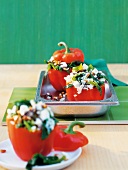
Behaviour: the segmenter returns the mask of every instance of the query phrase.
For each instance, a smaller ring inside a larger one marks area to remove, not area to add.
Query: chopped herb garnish
[[[68,88],[73,87],[73,84],[68,84],[68,86],[67,84],[65,88]]]
[[[71,63],[67,66],[69,66],[71,68],[79,66],[80,64],[84,64],[83,63],[79,61],[75,61]]]
[[[88,67],[88,71],[93,70],[95,68],[90,64]]]
[[[64,67],[61,67],[62,62],[56,61],[47,61],[46,63],[48,64],[47,68],[49,72],[50,69],[60,70],[59,71],[65,70],[63,71],[69,72],[69,70],[73,68],[78,66],[79,67],[81,66],[79,65],[83,63],[79,61],[75,61],[71,63],[67,63],[67,66],[63,68]]]
[[[100,92],[100,95],[102,93],[102,89],[101,89],[100,85],[97,85],[99,84],[95,81],[90,81],[89,83],[95,86]]]

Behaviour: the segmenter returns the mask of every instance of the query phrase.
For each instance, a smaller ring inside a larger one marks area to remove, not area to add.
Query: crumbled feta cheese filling
[[[78,65],[77,68],[73,68],[73,72],[69,73],[71,74],[69,75],[64,78],[66,81],[67,86],[65,87],[70,88],[72,86],[74,86],[77,90],[77,94],[75,95],[82,93],[83,88],[84,89],[88,90],[89,89],[93,89],[94,87],[99,88],[100,88],[100,86],[106,82],[106,78],[105,74],[101,71],[100,71],[92,66],[93,65],[89,65],[89,66],[85,64],[81,65],[81,63],[79,67]]]
[[[24,127],[29,128],[29,130],[33,132],[37,130],[39,130],[44,126],[47,131],[48,135],[53,130],[56,124],[56,121],[54,117],[54,113],[52,112],[51,108],[46,106],[46,104],[41,101],[37,103],[33,100],[30,100],[30,101],[29,105],[28,105],[24,103],[19,106],[15,105],[10,109],[7,110],[7,118],[11,119],[12,123],[19,126],[20,127]]]

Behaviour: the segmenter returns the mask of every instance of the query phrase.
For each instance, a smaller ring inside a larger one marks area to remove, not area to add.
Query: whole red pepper
[[[64,62],[68,65],[66,66],[69,67],[69,63],[70,64],[73,62],[84,62],[84,55],[82,51],[80,49],[76,48],[68,48],[68,46],[63,42],[58,43],[59,46],[63,46],[66,48],[64,49],[58,50],[54,52],[52,58],[53,56],[53,59],[54,63],[58,64],[59,63]],[[66,68],[64,71],[64,69],[60,69],[61,67],[57,66],[59,67],[55,67],[48,70],[48,75],[50,82],[54,88],[58,91],[65,91],[66,81],[65,82],[64,77],[66,77],[71,71],[71,67],[73,66],[70,66],[70,68]]]
[[[74,86],[67,88],[66,89],[67,99],[70,101],[91,101],[102,100],[104,99],[105,91],[105,85],[103,85],[99,88],[101,88],[101,92],[95,87],[92,89],[87,89],[89,90],[83,89],[82,92],[79,94],[78,95],[77,90]]]
[[[88,144],[88,138],[80,132],[76,131],[73,131],[73,127],[76,125],[80,125],[78,126],[83,127],[86,125],[84,123],[75,121],[76,122],[72,122],[68,127],[64,125],[57,125],[55,136],[53,147],[55,150],[66,151],[73,151],[79,148],[79,147],[83,147],[83,146]]]
[[[79,61],[84,62],[84,55],[82,51],[80,49],[76,48],[68,48],[68,46],[63,42],[58,43],[59,46],[65,46],[65,49],[58,50],[53,53],[54,60],[63,62],[70,63],[75,61]]]

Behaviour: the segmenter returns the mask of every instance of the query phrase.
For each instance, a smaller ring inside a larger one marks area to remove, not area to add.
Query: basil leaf
[[[57,155],[53,156],[47,156],[49,157],[45,156],[44,156],[40,154],[35,154],[31,160],[29,160],[26,166],[26,169],[28,170],[32,170],[33,166],[39,165],[37,166],[49,165],[59,163],[63,161],[64,160],[66,160],[66,156],[64,154],[60,159]]]
[[[42,127],[42,139],[46,139],[48,136],[49,135],[47,129],[46,130],[45,123],[47,122],[43,122]]]
[[[21,105],[24,105],[31,106],[31,104],[29,100],[22,100],[21,101],[17,101],[14,103],[18,108],[19,111]]]

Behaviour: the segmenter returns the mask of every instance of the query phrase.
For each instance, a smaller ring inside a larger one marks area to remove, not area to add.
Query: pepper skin
[[[65,49],[58,50],[53,53],[53,56],[54,60],[63,62],[70,63],[74,61],[79,61],[84,62],[84,55],[82,51],[80,49],[76,48],[68,48],[66,44],[63,42],[58,43],[59,47],[60,46],[64,45],[65,47]]]
[[[65,91],[65,88],[66,82],[64,78],[65,77],[69,74],[69,73],[65,71],[61,71],[52,69],[48,71],[48,75],[50,82],[54,88],[58,91]]]
[[[39,153],[45,155],[45,156],[50,153],[53,147],[54,133],[55,128],[46,139],[42,140],[41,137],[42,131],[40,130],[33,132],[28,131],[27,129],[22,127],[23,128],[16,128],[14,124],[12,124],[10,119],[7,119],[8,131],[10,140],[14,149],[14,150],[16,153],[22,160],[27,161],[31,159],[34,154]]]
[[[59,46],[63,46],[66,48],[64,49],[58,50],[53,53],[53,57],[54,61],[65,62],[67,64],[69,64],[75,61],[82,62],[84,62],[84,55],[83,53],[80,49],[76,48],[68,48],[68,46],[63,42],[58,43]],[[65,90],[66,82],[64,79],[64,77],[65,77],[70,73],[72,69],[70,68],[67,70],[58,70],[54,68],[53,68],[49,70],[48,71],[48,75],[50,82],[54,88],[58,91],[67,91]]]
[[[79,148],[79,147],[83,147],[83,146],[88,144],[88,138],[80,132],[76,131],[73,131],[73,127],[76,125],[80,125],[78,126],[83,127],[85,126],[84,123],[80,122],[75,121],[77,122],[72,122],[68,127],[64,125],[57,125],[55,136],[54,144],[53,146],[54,150],[65,151],[73,151]]]
[[[87,89],[89,90],[83,89],[82,91],[79,95],[77,92],[77,89],[73,86],[69,88],[66,89],[67,97],[68,100],[71,101],[91,101],[102,100],[104,99],[105,91],[105,85],[102,85],[101,88],[101,92],[95,87],[92,89]]]

